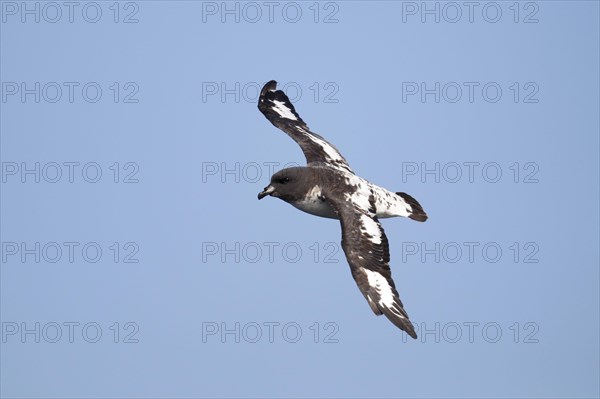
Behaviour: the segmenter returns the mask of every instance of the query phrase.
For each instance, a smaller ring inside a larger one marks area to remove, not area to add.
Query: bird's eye
[[[289,179],[290,178],[286,177],[280,180],[281,185],[282,184],[287,184],[285,183],[289,182]]]

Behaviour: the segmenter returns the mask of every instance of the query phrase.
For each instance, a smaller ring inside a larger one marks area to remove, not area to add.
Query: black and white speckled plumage
[[[388,240],[378,219],[401,216],[424,222],[428,217],[418,202],[408,194],[391,192],[355,175],[346,160],[337,149],[322,137],[312,132],[300,117],[284,92],[276,89],[276,81],[270,81],[261,90],[258,107],[271,123],[289,135],[301,148],[307,160],[307,166],[284,169],[274,174],[269,185],[259,195],[259,199],[269,195],[279,198],[305,212],[318,216],[341,220],[342,246],[351,269],[352,275],[374,313],[378,315],[384,314],[392,323],[414,338],[417,336],[396,290],[389,265],[390,257]]]

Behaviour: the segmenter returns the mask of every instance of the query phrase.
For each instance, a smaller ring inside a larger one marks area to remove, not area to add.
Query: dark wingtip
[[[261,91],[261,96],[263,96],[266,92],[271,91],[275,91],[277,86],[277,82],[274,80],[270,80],[270,81],[266,83],[263,87]]]
[[[417,339],[417,335],[414,330],[414,329],[409,330],[411,331],[406,331],[406,332],[411,338],[416,339]]]
[[[410,205],[412,209],[412,213],[408,217],[413,220],[421,222],[425,222],[428,218],[427,214],[425,212],[421,206],[416,199],[409,195],[403,192],[397,192],[396,194],[403,198],[406,202],[406,203]]]
[[[393,312],[386,308],[382,309],[382,311],[389,320],[397,327],[408,335],[414,339],[417,339],[417,335],[415,331],[414,327],[412,323],[408,318],[408,316],[404,317],[399,317]]]
[[[402,325],[401,329],[407,333],[411,338],[416,339],[417,339],[417,335],[415,331],[411,321],[407,319]]]

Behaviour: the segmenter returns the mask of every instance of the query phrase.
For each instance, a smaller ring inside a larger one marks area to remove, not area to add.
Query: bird
[[[258,108],[271,123],[292,138],[300,147],[307,161],[307,166],[296,166],[279,170],[271,176],[270,183],[258,195],[259,200],[269,196],[278,198],[307,213],[324,218],[338,219],[341,225],[342,239],[341,244],[354,279],[375,315],[384,315],[397,327],[416,340],[417,335],[396,289],[391,273],[389,243],[379,219],[399,216],[422,222],[426,221],[428,217],[419,202],[406,193],[389,191],[356,175],[338,149],[317,133],[312,132],[296,111],[286,94],[277,88],[277,81],[271,80],[265,84],[259,95]]]

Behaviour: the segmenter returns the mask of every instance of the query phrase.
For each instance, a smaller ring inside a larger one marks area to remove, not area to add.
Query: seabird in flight
[[[389,265],[390,258],[388,241],[379,219],[400,216],[423,222],[427,220],[427,216],[419,203],[410,195],[400,192],[395,193],[373,184],[355,174],[339,151],[322,137],[311,131],[298,114],[284,92],[276,89],[277,82],[272,80],[265,84],[260,94],[258,108],[272,124],[286,133],[300,146],[307,160],[307,166],[287,168],[275,173],[267,187],[257,195],[259,199],[269,196],[279,198],[305,212],[318,216],[341,220],[342,246],[351,270],[352,275],[375,315],[385,315],[392,323],[416,340],[417,336],[396,290]]]

